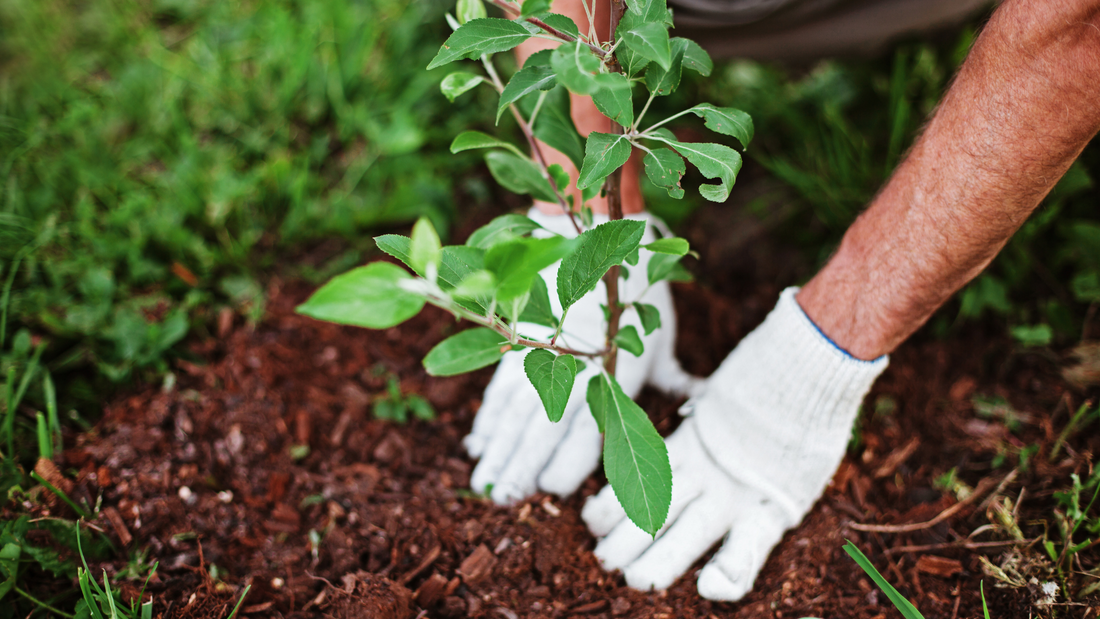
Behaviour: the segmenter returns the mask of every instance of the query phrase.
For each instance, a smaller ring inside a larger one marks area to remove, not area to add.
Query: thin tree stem
[[[538,27],[558,39],[564,42],[572,42],[580,39],[574,36],[550,26],[540,19],[535,17],[526,17],[526,21]],[[502,0],[490,0],[491,3],[518,17],[521,13],[520,9],[513,4]],[[600,47],[589,42],[582,40],[580,41],[586,45],[595,53],[602,58],[608,56],[607,52]]]
[[[609,375],[614,376],[616,371],[618,349],[615,339],[619,330],[619,324],[623,309],[620,303],[618,286],[621,268],[618,264],[610,268],[603,278],[608,296],[608,312],[609,310],[606,347],[609,351],[604,359],[604,366]],[[610,174],[605,185],[607,196],[608,215],[610,221],[622,219],[622,166]],[[609,41],[614,47],[614,34],[625,8],[624,0],[611,0],[610,32]],[[619,72],[620,68],[616,58],[612,55],[608,64],[611,72]],[[611,134],[623,134],[623,128],[617,123],[611,121]]]

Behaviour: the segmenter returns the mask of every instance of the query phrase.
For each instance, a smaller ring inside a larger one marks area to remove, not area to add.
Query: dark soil
[[[859,441],[815,510],[775,549],[749,597],[737,604],[707,602],[694,591],[697,566],[665,593],[627,589],[621,575],[602,572],[591,552],[594,544],[578,514],[585,499],[604,484],[598,472],[570,499],[539,495],[511,508],[498,507],[467,491],[472,464],[461,447],[493,369],[455,378],[428,378],[418,361],[436,342],[462,326],[430,307],[408,323],[385,331],[368,331],[315,322],[292,312],[312,287],[272,280],[267,318],[255,328],[223,320],[221,337],[193,343],[196,363],[180,362],[173,390],[149,387],[110,403],[99,426],[64,454],[65,465],[81,472],[77,484],[102,497],[105,517],[97,524],[129,551],[145,548],[161,566],[149,588],[163,617],[226,617],[247,583],[253,587],[241,609],[246,617],[676,617],[898,617],[887,600],[840,547],[850,538],[928,618],[980,617],[979,581],[984,579],[992,616],[1007,619],[1045,615],[1096,617],[1086,606],[1038,608],[1036,587],[1000,588],[983,571],[980,555],[999,565],[1012,547],[1003,528],[991,528],[988,504],[974,500],[929,526],[905,533],[867,532],[852,525],[925,523],[955,505],[956,497],[933,487],[933,480],[955,467],[961,480],[1017,503],[1019,523],[1049,517],[1053,491],[1067,486],[1071,472],[1085,475],[1100,436],[1076,437],[1051,465],[1046,454],[1085,393],[1071,390],[1059,375],[1063,360],[1050,353],[1021,353],[1007,340],[975,328],[959,329],[943,342],[922,334],[900,349],[866,401]],[[676,286],[680,356],[688,370],[707,375],[773,305],[781,287],[760,282],[792,281],[799,273],[791,254],[756,256],[694,238],[708,267],[705,283]],[[389,376],[399,377],[402,392],[422,394],[438,411],[438,419],[400,424],[372,419],[371,402],[385,394]],[[997,420],[975,415],[973,395],[1001,396],[1025,416],[1014,433]],[[664,435],[675,429],[678,402],[646,390],[640,400]],[[1014,468],[1020,448],[1040,444],[1027,469],[994,489]],[[721,237],[703,211],[690,229]],[[121,558],[91,567],[113,573],[127,563]],[[1002,544],[966,549],[964,538],[985,525],[971,541]],[[1042,533],[1041,524],[1028,524],[1023,531],[1030,538]],[[1000,469],[991,465],[998,453],[1009,454]]]

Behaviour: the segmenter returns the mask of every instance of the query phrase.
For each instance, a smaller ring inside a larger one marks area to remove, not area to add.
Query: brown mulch
[[[1034,588],[994,588],[978,557],[999,563],[1009,545],[964,550],[956,543],[991,520],[979,499],[930,526],[903,533],[860,531],[853,524],[927,523],[955,504],[956,499],[933,487],[933,480],[953,468],[971,486],[1004,480],[1016,459],[995,470],[991,464],[997,454],[1037,443],[1044,449],[1000,491],[1015,504],[1026,484],[1019,520],[1049,511],[1052,492],[1067,485],[1071,471],[1084,475],[1099,437],[1080,437],[1051,465],[1045,456],[1067,418],[1065,397],[1074,408],[1084,400],[1059,378],[1059,358],[1017,351],[1002,337],[967,328],[940,342],[925,334],[901,347],[866,402],[859,441],[821,501],[773,552],[752,592],[739,604],[712,603],[697,597],[693,579],[703,561],[665,592],[639,592],[599,568],[579,512],[584,500],[604,483],[598,472],[570,499],[539,495],[511,508],[498,507],[467,491],[472,464],[461,447],[493,369],[453,378],[429,378],[418,362],[435,343],[462,326],[432,307],[398,328],[370,331],[315,322],[292,311],[312,290],[305,284],[273,280],[266,319],[255,328],[227,321],[224,335],[191,344],[194,360],[177,365],[178,383],[169,391],[150,386],[110,403],[99,426],[64,454],[65,466],[81,471],[78,482],[101,494],[106,517],[99,524],[131,551],[145,547],[161,566],[149,589],[162,617],[226,617],[247,583],[253,587],[241,609],[244,617],[652,617],[834,617],[873,619],[898,616],[887,600],[840,548],[851,539],[928,618],[981,617],[979,581],[984,579],[992,616],[1007,619],[1041,615]],[[738,275],[735,266],[701,284],[675,285],[680,330],[679,355],[690,371],[707,375],[772,306],[780,288]],[[438,419],[400,424],[372,419],[371,402],[385,394],[388,378],[397,377],[403,392],[421,394],[436,408]],[[974,412],[974,394],[1004,397],[1027,416],[1016,434]],[[675,429],[679,403],[647,389],[640,399],[663,435]],[[125,564],[125,558],[92,566],[112,573]],[[974,537],[979,543],[1004,540],[993,530]],[[1083,606],[1067,608],[1068,616],[1086,616]]]

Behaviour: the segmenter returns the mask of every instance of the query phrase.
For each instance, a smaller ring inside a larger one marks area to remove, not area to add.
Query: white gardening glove
[[[470,433],[463,441],[471,457],[481,458],[470,479],[473,490],[483,492],[491,486],[490,497],[499,504],[511,504],[540,490],[564,496],[573,493],[599,464],[603,439],[584,400],[588,382],[598,371],[594,361],[585,360],[587,367],[577,375],[563,418],[557,423],[550,422],[539,397],[524,372],[523,361],[529,350],[505,354],[486,392]],[[643,340],[645,350],[641,358],[620,350],[617,361],[617,377],[625,393],[633,399],[646,383],[675,394],[689,395],[702,381],[685,373],[674,357],[675,317],[669,287],[664,281],[647,288],[646,264],[651,253],[642,249],[637,266],[624,265],[631,275],[620,283],[620,301],[629,302],[639,301],[657,307],[663,325],[646,336],[636,312],[631,308],[622,313],[621,326],[634,325]],[[604,347],[606,324],[601,304],[608,303],[603,281],[595,289],[570,308],[559,343],[572,349],[596,351]],[[536,231],[536,236],[549,236],[550,232],[572,237],[577,235],[568,217],[545,215],[533,208],[528,216],[547,230]],[[555,315],[562,316],[556,289],[558,263],[542,271]],[[653,228],[664,224],[645,213],[626,217],[649,221],[642,243],[656,240]],[[553,334],[548,327],[522,323],[519,332],[542,339]],[[595,225],[607,221],[597,215]]]
[[[673,493],[666,526],[653,539],[627,519],[609,485],[587,501],[582,514],[592,533],[601,539],[594,552],[606,570],[621,569],[630,587],[666,589],[715,543],[725,537],[723,545],[698,576],[698,591],[710,600],[736,601],[748,593],[772,548],[779,542],[785,531],[799,523],[823,491],[841,461],[860,402],[889,361],[886,356],[870,362],[855,359],[828,340],[797,305],[795,288],[788,288],[762,325],[747,336],[705,383],[702,394],[687,403],[682,411],[689,416],[666,441],[673,472]]]

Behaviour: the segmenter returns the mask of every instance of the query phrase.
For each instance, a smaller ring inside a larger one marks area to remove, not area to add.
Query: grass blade
[[[53,454],[51,439],[46,418],[41,412],[36,412],[36,432],[38,441],[39,453],[40,458],[48,460],[52,460]]]
[[[54,453],[60,453],[63,448],[61,429],[58,413],[56,391],[51,375],[48,371],[44,369],[43,386],[47,412],[47,422],[50,435],[52,448]]]
[[[247,585],[238,601],[234,607],[231,613],[227,619],[232,619],[236,616],[241,605],[251,589],[251,585]]]
[[[861,551],[849,541],[843,548],[887,596],[905,619],[924,619],[920,612],[886,580],[882,576]]]
[[[77,513],[79,517],[86,519],[91,519],[90,515],[69,498],[65,493],[40,476],[37,472],[32,471],[29,476],[36,481],[41,484],[69,505]],[[79,526],[77,537],[79,545]]]

